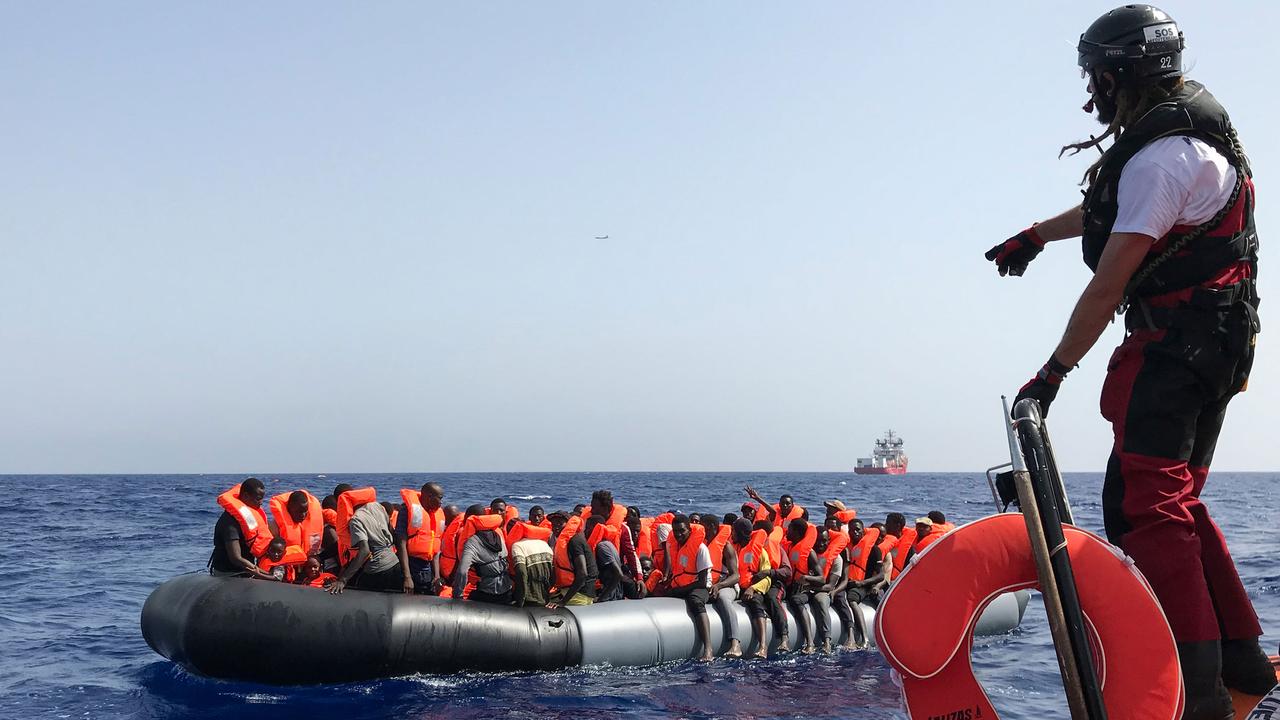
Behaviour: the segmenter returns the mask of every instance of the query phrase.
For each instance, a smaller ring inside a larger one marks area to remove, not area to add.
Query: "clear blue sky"
[[[251,6],[156,3],[7,3],[0,7],[0,472],[74,472],[845,469],[889,426],[905,435],[915,469],[973,470],[1005,457],[997,396],[1014,392],[1050,354],[1087,275],[1074,242],[1052,247],[1021,280],[998,279],[981,252],[1024,226],[1075,203],[1087,157],[1056,160],[1059,146],[1097,131],[1075,63],[1074,40],[1110,3],[458,3],[273,3]],[[1258,173],[1264,297],[1275,297],[1268,250],[1280,159],[1274,42],[1248,29],[1280,27],[1280,3],[1179,3],[1166,6],[1188,34],[1187,62],[1232,112]],[[1254,386],[1233,405],[1216,462],[1221,469],[1280,469],[1274,430],[1280,405],[1280,314],[1266,304]],[[1056,444],[1067,469],[1102,469],[1111,433],[1095,408],[1106,360],[1121,331],[1114,326],[1068,381],[1052,411]]]

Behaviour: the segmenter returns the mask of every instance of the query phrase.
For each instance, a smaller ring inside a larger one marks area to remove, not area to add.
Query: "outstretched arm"
[[[1155,242],[1155,238],[1139,233],[1116,233],[1111,235],[1100,260],[1096,273],[1077,302],[1060,343],[1053,355],[1066,367],[1074,367],[1093,346],[1111,320],[1117,308],[1124,298],[1124,290]]]
[[[1083,206],[1077,205],[1057,215],[1043,221],[1035,225],[1036,231],[1040,238],[1047,243],[1081,236],[1083,231]]]

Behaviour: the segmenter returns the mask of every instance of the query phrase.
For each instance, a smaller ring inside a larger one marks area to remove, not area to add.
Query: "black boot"
[[[1186,695],[1185,707],[1182,720],[1233,720],[1235,716],[1231,697],[1221,679],[1222,661],[1220,641],[1210,641],[1181,643],[1177,644]]]
[[[1222,680],[1227,687],[1250,695],[1265,695],[1277,684],[1275,668],[1259,644],[1257,638],[1245,640],[1222,640]]]

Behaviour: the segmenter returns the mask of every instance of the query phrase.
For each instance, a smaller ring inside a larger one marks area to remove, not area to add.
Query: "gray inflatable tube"
[[[143,635],[152,650],[195,673],[211,677],[282,685],[343,682],[426,673],[449,673],[459,671],[539,671],[586,665],[642,666],[694,657],[699,649],[692,621],[682,600],[666,598],[621,601],[555,611],[354,590],[335,596],[314,588],[255,580],[192,574],[168,580],[151,593],[143,607],[141,621]],[[750,622],[741,604],[707,605],[716,655],[728,649],[731,628],[746,648],[754,647]],[[980,635],[1003,634],[1019,625],[1029,597],[1025,591],[998,597],[982,614],[975,632]],[[855,638],[870,640],[874,609],[859,605],[861,626]],[[833,637],[839,637],[842,626],[834,612],[827,610]],[[792,639],[799,637],[795,619],[789,614]]]

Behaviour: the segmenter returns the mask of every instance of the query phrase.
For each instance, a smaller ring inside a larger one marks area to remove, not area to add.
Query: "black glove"
[[[1037,373],[1034,377],[1021,388],[1014,401],[1014,406],[1023,399],[1032,398],[1039,402],[1042,417],[1047,418],[1050,404],[1055,399],[1062,381],[1071,368],[1058,361],[1055,356],[1051,356],[1049,360]]]
[[[985,258],[996,262],[1000,276],[1010,275],[1020,276],[1024,273],[1029,263],[1043,250],[1045,243],[1038,234],[1034,226],[1022,231],[1002,243],[998,244],[985,253]]]

